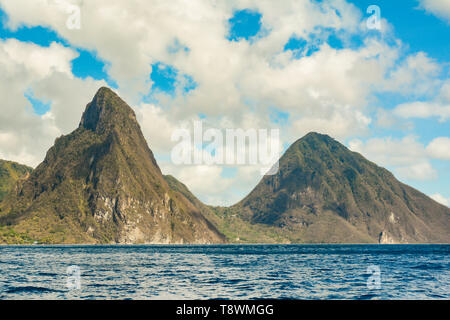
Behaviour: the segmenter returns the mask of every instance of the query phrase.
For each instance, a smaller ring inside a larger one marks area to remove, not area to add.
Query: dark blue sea
[[[450,299],[450,245],[223,245],[205,246],[201,245],[103,246],[0,246],[0,299],[223,299],[258,299],[262,298],[291,299]]]

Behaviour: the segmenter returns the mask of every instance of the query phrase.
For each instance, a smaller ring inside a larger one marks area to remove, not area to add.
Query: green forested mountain
[[[438,203],[422,193],[400,182],[387,170],[369,161],[359,154],[351,151],[338,142],[326,135],[310,133],[292,144],[280,160],[278,174],[271,176],[265,176],[262,180],[248,196],[232,208],[244,220],[252,224],[261,224],[281,228],[292,242],[338,242],[425,243],[450,243],[450,209]]]
[[[279,161],[279,170],[275,175],[267,176],[240,202],[228,208],[207,206],[194,196],[185,185],[172,176],[163,176],[143,136],[133,110],[110,89],[101,88],[86,108],[78,128],[70,134],[57,139],[43,161],[35,170],[9,162],[0,161],[0,206],[0,243],[164,243],[440,243],[450,243],[450,209],[436,202],[420,192],[400,182],[387,170],[378,166],[326,135],[310,133],[292,144]]]
[[[86,108],[78,128],[70,134],[57,139],[54,146],[48,151],[45,159],[18,188],[4,199],[0,216],[0,223],[3,227],[4,233],[19,235],[26,241],[36,241],[48,243],[222,243],[225,239],[207,219],[180,193],[171,189],[166,182],[142,133],[133,110],[112,91],[107,88],[101,88]],[[9,242],[4,235],[3,242]]]

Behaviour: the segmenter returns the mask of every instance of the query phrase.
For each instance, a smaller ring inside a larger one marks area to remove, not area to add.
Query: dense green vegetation
[[[16,185],[17,181],[26,177],[31,173],[32,169],[30,167],[13,162],[10,161],[0,160],[0,203],[8,192]]]
[[[0,227],[0,237],[1,241],[0,243],[7,244],[33,244],[34,240],[30,238],[27,234],[20,234],[16,232],[11,228],[4,227]]]

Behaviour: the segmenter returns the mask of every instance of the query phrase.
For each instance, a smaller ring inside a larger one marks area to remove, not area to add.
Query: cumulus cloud
[[[442,19],[448,23],[450,23],[450,2],[446,0],[420,0],[420,7],[430,13]]]
[[[432,102],[412,102],[398,105],[395,109],[394,112],[395,115],[405,118],[425,118],[438,117],[440,122],[445,122],[450,116],[450,105],[444,105]]]
[[[402,139],[394,139],[390,137],[384,138],[374,138],[370,139],[364,143],[360,140],[356,139],[349,142],[349,146],[351,150],[362,153],[364,155],[368,156],[370,160],[374,161],[376,163],[387,166],[398,166],[414,164],[418,159],[424,159],[424,146],[418,142],[414,136],[407,136]]]
[[[438,193],[435,194],[431,195],[430,196],[430,197],[441,204],[446,205],[444,206],[450,207],[450,199],[446,198],[442,195]]]
[[[411,121],[405,121],[405,119],[398,116],[391,110],[387,110],[381,107],[376,109],[376,121],[374,122],[379,128],[386,129],[392,129],[406,131],[412,131],[414,127],[414,123]]]
[[[437,178],[437,170],[433,168],[430,161],[433,159],[444,160],[450,160],[450,137],[439,137],[434,139],[426,146],[419,142],[415,136],[406,136],[401,139],[394,139],[390,137],[382,138],[373,138],[364,142],[358,139],[354,139],[349,142],[349,148],[353,151],[359,152],[370,160],[382,166],[392,168],[394,172],[400,179],[411,180],[431,180]]]
[[[450,138],[446,137],[438,137],[440,138],[436,138],[430,142],[426,149],[426,150],[431,157],[437,159],[446,160],[450,160]]]
[[[434,99],[429,101],[417,101],[398,105],[393,111],[394,115],[404,118],[428,118],[437,117],[440,122],[446,122],[450,117],[450,81],[448,80],[443,83],[438,93]]]
[[[412,136],[407,136],[402,139],[384,138],[376,138],[370,139],[364,143],[363,141],[356,139],[349,142],[349,148],[353,151],[359,152],[370,160],[384,167],[392,168],[394,172],[400,179],[411,180],[431,180],[437,178],[437,172],[432,166],[424,146],[420,143]]]
[[[402,93],[414,96],[433,95],[442,83],[442,81],[436,78],[441,70],[440,65],[431,58],[427,56],[424,52],[418,52],[407,57],[402,63],[390,70],[385,82],[381,82],[383,92],[384,91]]]
[[[144,104],[146,103],[134,107],[139,122],[143,124],[142,130],[149,146],[155,153],[168,154],[173,146],[173,142],[171,140],[171,135],[175,130],[179,128],[178,124],[168,117],[168,114],[164,112],[164,110],[153,104]]]
[[[324,113],[320,118],[319,116],[313,117],[307,116],[295,121],[292,128],[293,133],[291,137],[300,137],[312,131],[329,135],[339,140],[343,140],[347,137],[359,133],[364,133],[372,120],[361,112],[352,110],[349,108],[342,108],[342,110],[334,110],[330,109],[328,113]]]
[[[239,195],[234,194],[232,187],[235,182],[236,184],[236,178],[222,176],[222,172],[223,168],[220,166],[203,165],[181,166],[177,166],[170,163],[161,163],[161,169],[165,172],[169,172],[188,187],[195,195],[200,195],[203,201],[209,204],[216,205],[226,205],[238,201]]]
[[[414,164],[404,167],[399,167],[395,169],[395,171],[401,179],[414,180],[432,180],[437,178],[437,172],[428,161],[418,163]]]

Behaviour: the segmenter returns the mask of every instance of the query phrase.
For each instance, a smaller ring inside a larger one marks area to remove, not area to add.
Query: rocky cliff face
[[[310,133],[293,144],[281,158],[279,172],[273,176],[265,176],[252,192],[232,209],[246,221],[253,224],[263,224],[280,228],[295,242],[353,242],[408,243],[450,243],[450,209],[438,203],[416,190],[400,182],[388,171],[367,160],[359,154],[352,152],[329,136],[315,133]]]
[[[220,243],[225,240],[223,235],[179,192],[172,190],[165,180],[143,136],[132,109],[112,91],[106,88],[101,88],[86,108],[78,128],[70,134],[57,139],[54,146],[49,150],[44,161],[33,171],[31,175],[16,191],[9,194],[2,205],[1,224],[40,242],[59,243]]]

